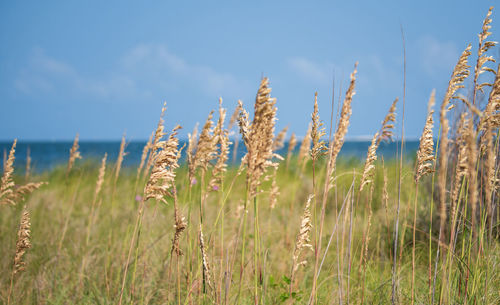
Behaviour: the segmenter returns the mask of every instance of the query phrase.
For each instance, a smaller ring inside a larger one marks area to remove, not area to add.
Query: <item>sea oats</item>
[[[47,182],[36,182],[28,183],[24,185],[20,186],[16,186],[12,178],[14,170],[15,150],[17,143],[17,139],[15,139],[12,146],[5,164],[4,168],[4,172],[0,181],[0,205],[8,204],[12,205],[16,205],[17,202],[23,199],[24,196],[29,194],[43,185]]]
[[[372,182],[375,166],[375,162],[377,159],[376,151],[378,146],[377,140],[379,137],[378,131],[372,139],[371,143],[368,150],[363,171],[362,178],[360,183],[360,187],[359,191],[361,192],[363,190],[364,186]]]
[[[447,117],[448,107],[451,99],[455,98],[455,94],[457,90],[464,87],[463,84],[464,80],[469,76],[468,63],[467,61],[470,54],[471,45],[468,45],[461,55],[452,73],[445,96],[442,103],[440,113],[441,134],[440,137],[440,147],[438,179],[440,206],[440,232],[441,242],[444,241],[444,228],[447,216],[446,213],[446,178],[448,159],[448,141],[449,125]]]
[[[128,154],[125,151],[126,142],[125,135],[126,134],[123,134],[120,146],[118,157],[116,162],[115,177],[114,176],[115,182],[115,184],[119,176],[123,161],[124,157]]]
[[[481,34],[480,32],[479,36],[479,42],[476,65],[474,69],[474,93],[478,91],[484,92],[484,87],[493,85],[488,83],[482,83],[478,84],[479,75],[485,72],[491,72],[495,74],[494,70],[484,65],[489,62],[495,62],[495,59],[491,56],[487,56],[486,54],[489,49],[497,44],[497,42],[491,41],[485,41],[491,34],[490,30],[492,21],[490,17],[491,16],[493,7],[490,7],[486,16],[483,22]],[[476,97],[474,94],[473,98],[473,106],[477,105],[476,104]]]
[[[396,98],[391,105],[391,106],[386,116],[382,122],[380,133],[380,137],[378,141],[379,142],[383,140],[386,141],[392,141],[394,134],[393,135],[394,124],[396,120],[396,105],[398,101],[398,98]]]
[[[8,204],[15,205],[14,197],[14,192],[13,188],[15,184],[12,177],[14,170],[13,164],[15,159],[15,150],[17,143],[17,139],[15,139],[10,150],[8,157],[5,162],[3,174],[1,179],[0,190],[0,204]]]
[[[214,139],[215,143],[218,147],[217,160],[213,168],[211,180],[209,181],[208,188],[209,191],[217,190],[221,185],[224,178],[224,175],[227,169],[227,163],[229,152],[229,146],[230,144],[228,136],[228,130],[224,129],[224,124],[226,113],[226,109],[222,108],[222,100],[220,100],[219,109],[219,117],[218,121],[214,130]]]
[[[384,140],[388,141],[392,140],[394,124],[396,117],[396,106],[398,99],[396,98],[392,104],[388,112],[383,121],[379,132],[375,133],[373,137],[367,153],[367,158],[366,158],[361,181],[360,184],[360,192],[363,190],[364,186],[372,182],[374,174],[375,166],[375,162],[377,158],[376,152],[381,141]]]
[[[478,200],[478,186],[476,169],[477,155],[477,145],[476,140],[477,136],[473,122],[468,125],[468,130],[466,139],[467,153],[468,186],[469,194],[467,200],[472,208],[472,228],[475,224],[476,214],[476,208]]]
[[[340,116],[339,122],[335,133],[334,138],[330,145],[329,153],[330,153],[328,164],[328,179],[333,180],[333,173],[335,169],[337,157],[343,145],[345,136],[347,134],[351,113],[352,115],[352,107],[351,105],[353,97],[355,94],[355,87],[357,68],[357,63],[356,63],[353,71],[350,76],[350,84],[345,96],[341,111]],[[330,185],[331,188],[331,182]]]
[[[286,167],[288,168],[294,150],[297,143],[297,139],[295,133],[292,133],[288,143],[288,147],[286,163]]]
[[[145,163],[148,153],[152,146],[152,142],[154,134],[154,131],[153,131],[150,136],[147,142],[143,148],[143,150],[141,156],[140,164],[137,170],[137,180],[140,176]]]
[[[274,153],[275,152],[283,148],[285,144],[285,142],[286,134],[288,130],[288,126],[286,126],[279,132],[273,140],[273,145],[272,149]]]
[[[245,145],[246,146],[248,147],[249,143],[250,126],[249,115],[247,111],[243,108],[243,105],[241,101],[238,101],[239,108],[240,110],[238,118],[238,123],[241,135]]]
[[[101,167],[99,168],[99,172],[94,195],[94,201],[98,199],[97,198],[102,188],[102,187],[104,180],[106,168],[107,154],[108,153],[105,153],[101,161]]]
[[[30,216],[28,211],[24,208],[22,215],[18,232],[18,236],[16,246],[16,251],[14,259],[14,263],[13,274],[14,275],[25,270],[26,264],[24,260],[24,256],[27,250],[32,246],[30,240],[31,236],[31,229]]]
[[[350,84],[346,93],[342,107],[338,124],[333,141],[329,143],[329,150],[328,152],[329,156],[326,171],[325,182],[324,186],[318,238],[321,238],[323,234],[323,229],[326,210],[327,199],[329,190],[333,187],[335,167],[338,154],[343,145],[345,136],[348,128],[350,117],[352,113],[352,109],[351,105],[353,97],[355,93],[355,85],[357,69],[357,63],[356,63],[353,71],[350,76]],[[317,274],[319,265],[319,254],[321,251],[321,242],[316,242],[315,257],[315,263],[313,275],[313,281],[311,293],[311,300],[315,300],[315,296],[317,287],[317,276],[314,276]]]
[[[309,195],[307,200],[301,220],[301,225],[299,233],[296,239],[295,247],[293,257],[292,272],[295,272],[302,265],[306,264],[306,260],[299,261],[303,248],[309,248],[312,252],[313,248],[310,242],[310,234],[312,229],[311,214],[310,207],[311,201],[314,196],[313,195]]]
[[[469,124],[471,123],[466,113],[462,113],[459,122],[457,129],[458,134],[455,143],[458,151],[457,158],[457,163],[455,169],[453,188],[451,194],[451,201],[454,205],[458,199],[459,191],[462,184],[462,178],[467,175],[468,171],[468,164],[467,142],[469,130]]]
[[[192,132],[188,134],[188,144],[187,153],[188,173],[190,185],[192,185],[194,181],[195,177],[195,173],[196,167],[194,156],[195,156],[198,138],[198,124],[197,122]]]
[[[269,198],[270,202],[270,208],[273,209],[274,209],[278,201],[278,198],[280,194],[279,189],[279,187],[277,183],[277,178],[278,166],[275,166],[274,169],[272,176],[272,180]]]
[[[199,245],[201,253],[202,261],[203,281],[205,287],[205,283],[209,288],[210,289],[212,289],[211,272],[211,271],[207,255],[207,251],[206,246],[204,241],[204,237],[201,224],[200,224],[198,232],[199,241]]]
[[[490,232],[491,234],[493,213],[492,204],[492,198],[494,187],[496,183],[495,171],[495,167],[497,160],[497,156],[494,152],[494,135],[495,131],[500,125],[500,66],[497,66],[497,70],[495,80],[493,84],[483,117],[481,119],[483,134],[481,138],[481,146],[482,150],[485,154],[485,159],[484,163],[485,169],[484,182],[485,198],[488,216],[490,219]]]
[[[184,255],[181,249],[179,244],[180,238],[181,233],[185,230],[187,226],[187,222],[185,221],[185,217],[182,216],[178,206],[177,199],[177,192],[175,186],[173,187],[174,205],[174,218],[175,222],[174,226],[175,230],[174,236],[172,240],[172,243],[171,254],[174,253],[178,256]]]
[[[79,134],[77,133],[74,140],[72,147],[70,150],[70,154],[67,167],[67,172],[68,174],[71,170],[73,166],[76,159],[81,159],[82,157],[78,149],[79,149],[79,143],[78,145],[79,138]]]
[[[383,168],[383,183],[382,198],[382,202],[386,212],[386,215],[388,215],[388,204],[389,200],[388,187],[388,179],[387,172],[386,168]]]
[[[417,161],[415,177],[415,181],[418,183],[421,178],[427,174],[432,173],[435,159],[434,154],[433,126],[433,115],[434,111],[433,109],[435,102],[435,90],[433,90],[429,99],[428,104],[428,109],[427,113],[426,122],[420,138],[419,148],[417,152]]]
[[[317,92],[315,92],[314,105],[314,109],[312,115],[311,114],[312,120],[312,125],[311,134],[312,144],[312,148],[310,152],[311,158],[313,162],[317,160],[320,156],[324,154],[326,150],[326,146],[324,140],[323,142],[322,137],[326,134],[323,122],[320,120],[318,103],[317,100]]]
[[[245,119],[242,115],[243,111],[239,113],[242,118],[240,121],[240,129],[249,128],[247,140],[247,154],[246,158],[247,168],[247,180],[249,184],[250,195],[253,197],[257,194],[257,189],[260,184],[260,179],[268,167],[274,165],[272,159],[274,155],[273,150],[274,129],[276,117],[276,106],[275,108],[276,99],[270,97],[271,90],[268,78],[263,78],[260,84],[257,94],[254,107],[254,117],[250,126],[244,126]]]
[[[488,129],[492,131],[500,126],[500,71],[499,66],[497,66],[497,70],[494,82],[484,111],[480,121],[479,128],[483,133],[481,140],[481,149],[484,153],[485,147],[487,140],[486,134],[488,131]]]
[[[310,123],[307,130],[306,134],[302,140],[299,148],[298,161],[299,164],[304,165],[307,161],[308,157],[310,156],[311,142],[312,124]]]
[[[167,196],[172,197],[172,194],[170,190],[173,186],[175,182],[175,170],[179,167],[178,163],[179,155],[177,134],[177,130],[181,128],[178,124],[170,134],[168,140],[164,141],[158,141],[157,145],[158,147],[158,151],[154,157],[155,161],[152,171],[144,190],[145,200],[152,198],[163,202],[168,203],[164,197]]]
[[[165,114],[166,108],[166,101],[163,105],[161,112],[160,118],[156,129],[154,133],[153,141],[152,141],[146,166],[145,170],[145,174],[149,173],[151,168],[155,162],[155,158],[157,154],[158,150],[162,148],[162,143],[160,143],[161,140],[165,134],[164,129],[164,120],[163,118]]]
[[[213,116],[213,111],[211,111],[208,116],[204,125],[202,129],[197,143],[196,150],[193,158],[194,166],[194,170],[201,168],[205,173],[210,163],[216,156],[216,140],[213,134],[213,124],[212,120]]]
[[[242,105],[240,100],[238,100],[238,104],[233,113],[230,119],[228,126],[228,130],[231,130],[234,125],[237,121],[239,116]]]

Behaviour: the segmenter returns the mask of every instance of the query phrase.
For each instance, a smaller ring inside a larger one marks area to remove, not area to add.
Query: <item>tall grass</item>
[[[271,96],[271,85],[267,78],[261,79],[251,117],[240,101],[228,124],[220,98],[218,112],[211,111],[198,136],[197,128],[189,135],[188,148],[179,147],[176,127],[169,133],[164,132],[164,107],[157,127],[144,148],[138,168],[122,168],[126,144],[123,136],[113,174],[106,174],[106,168],[111,168],[106,153],[100,163],[81,159],[77,134],[67,164],[45,173],[14,171],[16,140],[5,159],[0,188],[0,267],[6,271],[0,279],[0,301],[9,304],[274,304],[280,303],[315,304],[337,303],[342,304],[500,304],[500,215],[498,191],[499,180],[500,71],[488,54],[496,44],[489,41],[491,8],[482,26],[474,70],[470,71],[471,46],[466,47],[454,68],[440,107],[438,131],[434,130],[433,107],[438,95],[432,91],[416,158],[403,157],[403,147],[398,159],[378,160],[377,151],[380,142],[392,138],[397,117],[395,100],[370,144],[365,162],[345,159],[339,156],[348,128],[355,96],[357,64],[352,73],[335,126],[330,126],[332,136],[326,141],[316,93],[312,101],[311,123],[296,155],[297,135],[289,137],[286,157],[275,153],[285,145],[286,129],[274,135],[278,101]],[[236,149],[239,141],[228,142],[236,121],[247,153],[238,164],[228,164],[230,148]],[[179,164],[182,152],[187,155],[187,162]],[[330,125],[334,125],[332,104]],[[470,77],[472,88],[465,86]]]

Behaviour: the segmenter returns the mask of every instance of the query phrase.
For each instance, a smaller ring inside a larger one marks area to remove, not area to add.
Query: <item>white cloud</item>
[[[111,99],[136,98],[150,96],[155,92],[159,94],[167,94],[169,90],[175,90],[181,88],[189,88],[193,90],[199,90],[203,93],[212,96],[238,92],[242,85],[230,74],[219,72],[209,66],[190,64],[180,57],[170,52],[165,45],[152,44],[148,45],[139,45],[125,52],[119,58],[110,71],[100,71],[94,76],[87,76],[80,72],[76,67],[48,55],[40,48],[35,49],[26,66],[22,68],[14,81],[15,88],[21,93],[35,95],[43,93],[56,93],[64,90],[76,94],[85,94],[91,97]]]
[[[460,54],[458,49],[454,43],[449,41],[440,41],[431,36],[424,36],[418,40],[417,44],[418,44],[422,58],[421,59],[424,70],[429,76],[434,77],[443,72],[451,72],[458,59]]]
[[[173,53],[164,45],[158,45],[150,44],[148,45],[140,45],[127,52],[123,57],[121,61],[124,67],[130,71],[135,71],[146,68],[155,74],[172,73],[181,78],[181,81],[191,83],[194,88],[200,88],[206,93],[213,95],[220,95],[224,92],[229,91],[233,93],[237,92],[237,89],[241,86],[234,76],[229,73],[225,73],[219,72],[209,66],[189,64],[182,58]]]
[[[293,57],[288,59],[289,66],[303,77],[314,83],[328,84],[331,83],[332,73],[334,65],[328,63],[321,65],[314,62],[308,59],[301,57]]]

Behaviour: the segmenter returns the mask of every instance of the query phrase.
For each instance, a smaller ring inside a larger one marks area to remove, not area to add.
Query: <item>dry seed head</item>
[[[286,135],[288,128],[288,126],[287,126],[283,128],[273,140],[273,145],[272,149],[274,153],[284,147]]]
[[[301,144],[299,148],[299,153],[298,158],[299,164],[303,164],[308,160],[306,159],[310,156],[311,140],[312,125],[310,122],[305,136],[302,140]]]
[[[292,134],[289,140],[288,145],[287,159],[286,161],[287,169],[289,164],[289,163],[294,150],[297,143],[297,139],[295,133],[292,133]]]
[[[79,149],[79,145],[78,142],[79,138],[79,134],[77,133],[74,139],[74,141],[71,149],[70,150],[70,156],[68,161],[67,172],[68,173],[70,172],[73,166],[76,159],[80,159],[82,158],[80,153],[78,149]]]
[[[386,116],[382,122],[382,125],[380,133],[380,137],[377,142],[380,142],[381,140],[388,141],[392,141],[393,134],[394,124],[396,120],[396,105],[398,101],[398,98],[396,98],[391,105],[391,106]]]
[[[162,138],[163,138],[165,134],[164,129],[164,120],[163,118],[165,114],[166,110],[166,102],[164,102],[161,112],[160,118],[158,122],[156,130],[155,129],[153,140],[150,148],[149,155],[146,166],[145,172],[148,174],[155,161],[155,156],[157,155],[157,151],[161,149],[162,145],[160,142]]]
[[[43,185],[47,184],[47,182],[31,182],[24,185],[18,187],[15,191],[15,200],[22,200],[24,196],[31,194],[34,191],[39,188]]]
[[[492,211],[491,206],[492,197],[494,186],[496,182],[495,173],[495,165],[497,161],[497,157],[495,153],[491,153],[494,151],[494,142],[493,140],[495,131],[500,125],[500,70],[497,65],[497,71],[496,76],[483,117],[480,120],[485,123],[483,126],[484,132],[481,138],[481,146],[485,154],[485,175],[484,182],[485,196],[488,213],[491,216]]]
[[[500,127],[500,70],[500,64],[497,68],[495,79],[490,92],[489,98],[481,119],[479,127],[485,135],[488,129],[493,130]],[[484,147],[486,139],[483,135],[481,142],[481,146]]]
[[[377,158],[376,152],[378,145],[377,141],[379,137],[378,131],[372,139],[371,143],[368,150],[361,181],[360,184],[360,192],[363,190],[364,186],[372,182],[373,180],[375,166],[375,162]]]
[[[115,182],[117,181],[121,168],[124,157],[127,153],[126,154],[125,149],[126,143],[125,134],[123,134],[120,146],[120,148],[116,164],[115,177]]]
[[[384,167],[383,170],[383,181],[384,179],[382,194],[382,199],[386,212],[388,211],[388,203],[389,199],[388,188],[388,178],[387,171]]]
[[[249,115],[247,111],[243,108],[243,104],[239,99],[238,104],[239,114],[238,119],[238,123],[241,135],[245,145],[248,149],[249,142],[250,126]]]
[[[139,177],[141,173],[145,162],[148,155],[148,153],[152,146],[152,142],[154,134],[154,131],[153,131],[150,136],[147,142],[143,148],[140,164],[137,171],[137,177]]]
[[[468,124],[468,130],[466,139],[467,153],[468,173],[469,193],[468,201],[472,208],[472,224],[474,224],[475,219],[476,215],[475,214],[478,197],[477,179],[476,168],[477,157],[478,153],[477,154],[476,132],[474,128],[474,124],[472,122]]]
[[[274,209],[278,201],[278,198],[280,194],[279,189],[279,187],[277,183],[277,175],[278,167],[277,165],[274,169],[272,177],[272,182],[271,186],[269,199],[270,201],[270,208],[273,209]]]
[[[320,120],[318,103],[317,100],[317,92],[315,92],[314,105],[314,109],[312,115],[311,114],[312,120],[312,127],[311,131],[312,147],[310,154],[313,161],[317,160],[320,156],[324,154],[326,150],[326,146],[324,141],[321,138],[326,134],[323,122]]]
[[[172,196],[170,189],[174,186],[175,180],[175,170],[179,167],[178,163],[179,155],[178,147],[177,130],[181,128],[178,124],[172,131],[167,141],[158,141],[159,150],[154,158],[155,162],[150,176],[144,190],[145,200],[152,198],[167,203],[164,197],[167,196]]]
[[[349,121],[352,113],[352,107],[351,105],[353,97],[355,94],[355,85],[357,69],[357,61],[354,68],[354,70],[350,76],[350,84],[345,97],[342,107],[340,115],[339,123],[335,133],[334,139],[331,144],[330,151],[330,157],[328,166],[330,175],[334,172],[337,157],[343,145],[345,136],[348,130]],[[331,175],[328,179],[332,179]]]
[[[7,159],[5,163],[3,175],[0,182],[0,205],[7,204],[16,205],[16,202],[23,199],[23,197],[31,193],[38,188],[47,183],[45,182],[28,183],[26,184],[15,188],[15,184],[12,177],[14,170],[13,164],[15,159],[15,150],[17,143],[17,139],[15,139],[12,146]]]
[[[13,165],[15,158],[15,150],[17,143],[17,139],[15,139],[10,150],[9,155],[4,165],[4,170],[1,181],[0,188],[0,204],[8,204],[15,205],[15,201],[13,199],[14,195],[14,191],[13,189],[14,185],[14,181],[12,179],[12,175],[14,171]]]
[[[103,157],[101,162],[101,166],[99,170],[98,178],[96,183],[96,187],[94,197],[94,201],[96,200],[101,190],[104,179],[106,167],[107,153],[105,153]]]
[[[476,89],[484,93],[484,87],[492,85],[488,83],[477,84],[478,79],[479,75],[485,72],[491,72],[495,74],[494,70],[488,67],[484,66],[487,62],[495,62],[495,59],[491,56],[486,56],[486,53],[489,49],[497,44],[497,42],[491,41],[485,41],[492,33],[488,31],[491,29],[491,25],[490,25],[492,21],[490,17],[491,16],[493,7],[490,7],[487,14],[482,26],[482,30],[480,34],[478,34],[479,38],[478,57],[476,65],[474,71],[474,84],[476,84]]]
[[[308,248],[313,251],[312,245],[310,243],[310,233],[312,229],[311,213],[310,208],[311,201],[314,196],[309,194],[304,211],[301,220],[301,225],[299,233],[296,239],[295,248],[293,255],[293,264],[292,269],[294,273],[300,266],[306,264],[305,260],[299,262],[299,260],[301,253],[304,248]]]
[[[213,110],[209,114],[200,134],[200,136],[198,140],[196,152],[194,156],[194,166],[195,170],[198,168],[202,168],[203,172],[207,170],[210,163],[216,156],[216,140],[213,134],[213,124],[212,120],[213,116]]]
[[[209,182],[208,187],[208,191],[217,190],[221,185],[224,178],[224,175],[227,169],[227,163],[229,152],[229,146],[230,144],[228,134],[228,130],[224,129],[224,124],[226,113],[226,109],[222,108],[222,106],[220,103],[219,110],[219,119],[215,129],[214,130],[214,139],[216,144],[218,148],[217,160],[212,172],[212,176]]]
[[[242,105],[240,100],[238,100],[238,104],[233,113],[230,119],[228,126],[228,130],[231,130],[234,125],[238,119]]]
[[[273,155],[273,149],[274,130],[277,108],[275,107],[276,99],[270,97],[271,90],[268,78],[263,78],[260,84],[255,101],[254,112],[254,117],[249,129],[247,148],[248,151],[246,160],[247,162],[247,180],[249,183],[250,196],[255,196],[257,192],[257,188],[260,184],[260,179],[268,167],[276,165],[272,161]]]
[[[175,230],[174,236],[172,240],[172,243],[171,254],[174,253],[178,256],[179,256],[183,255],[182,251],[180,248],[179,241],[180,243],[180,237],[181,233],[185,230],[187,226],[187,222],[185,221],[185,217],[183,217],[178,207],[177,198],[177,192],[174,185],[173,193],[174,197],[174,214],[175,222],[174,226]]]
[[[14,259],[14,266],[13,273],[14,275],[20,272],[25,270],[26,263],[23,259],[27,249],[31,248],[30,235],[31,234],[30,227],[31,227],[30,220],[30,216],[28,211],[25,208],[22,215],[18,232],[18,236],[16,246],[16,251]]]
[[[207,255],[207,250],[204,241],[204,237],[201,225],[200,223],[198,235],[199,237],[199,245],[202,256],[203,277],[205,281],[211,290],[212,286],[210,271],[210,267]]]
[[[451,195],[452,203],[454,203],[457,201],[462,179],[468,172],[467,141],[470,121],[467,117],[467,113],[462,113],[459,121],[457,138],[455,144],[458,150],[457,160],[457,164],[455,170],[455,174],[453,188]]]
[[[188,134],[188,144],[187,153],[188,171],[190,186],[191,186],[194,180],[195,174],[195,169],[196,171],[194,157],[195,156],[198,138],[198,123],[196,123],[195,128],[194,126],[193,132]]]
[[[367,158],[366,158],[360,185],[360,192],[363,190],[364,186],[368,184],[373,182],[373,179],[375,167],[375,162],[377,158],[376,152],[382,139],[388,141],[392,140],[393,133],[394,123],[396,119],[396,105],[398,101],[398,98],[396,98],[389,109],[389,110],[383,121],[379,132],[376,133],[373,137],[371,143],[367,152]]]
[[[447,117],[447,109],[451,99],[454,98],[457,90],[464,87],[463,84],[464,80],[468,77],[469,73],[468,58],[470,54],[471,45],[468,45],[461,55],[452,73],[445,96],[442,103],[440,113],[441,134],[440,137],[440,161],[438,175],[438,179],[440,203],[440,230],[442,241],[444,240],[444,236],[443,232],[446,219],[446,176],[448,160],[448,141],[449,125]]]
[[[433,167],[435,159],[434,155],[433,124],[433,115],[434,111],[433,109],[435,102],[435,90],[433,90],[431,94],[430,98],[428,102],[428,108],[426,121],[420,140],[419,148],[417,152],[417,162],[416,169],[415,178],[416,184],[425,175],[433,172]]]

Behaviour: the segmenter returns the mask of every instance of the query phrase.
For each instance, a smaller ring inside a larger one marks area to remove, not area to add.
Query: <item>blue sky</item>
[[[329,121],[332,80],[335,74],[337,96],[340,85],[344,91],[355,61],[359,61],[358,80],[349,137],[369,136],[375,132],[394,98],[402,97],[403,67],[400,23],[404,29],[407,53],[406,135],[418,137],[425,121],[426,103],[432,89],[436,87],[438,100],[442,98],[452,69],[461,51],[471,42],[476,52],[478,33],[487,10],[494,1],[286,1],[199,1],[37,1],[2,1],[0,9],[0,140],[69,140],[79,131],[82,140],[100,140],[119,139],[125,130],[130,140],[146,139],[155,127],[163,101],[167,101],[166,127],[170,128],[179,123],[184,127],[181,138],[191,131],[196,122],[203,122],[211,109],[216,109],[220,95],[230,114],[240,98],[250,112],[261,75],[269,76],[278,108],[277,129],[287,126],[298,135],[304,135],[310,118],[314,93],[318,90],[321,118]],[[493,11],[492,40],[500,41],[500,6]],[[498,58],[497,48],[490,54]]]

